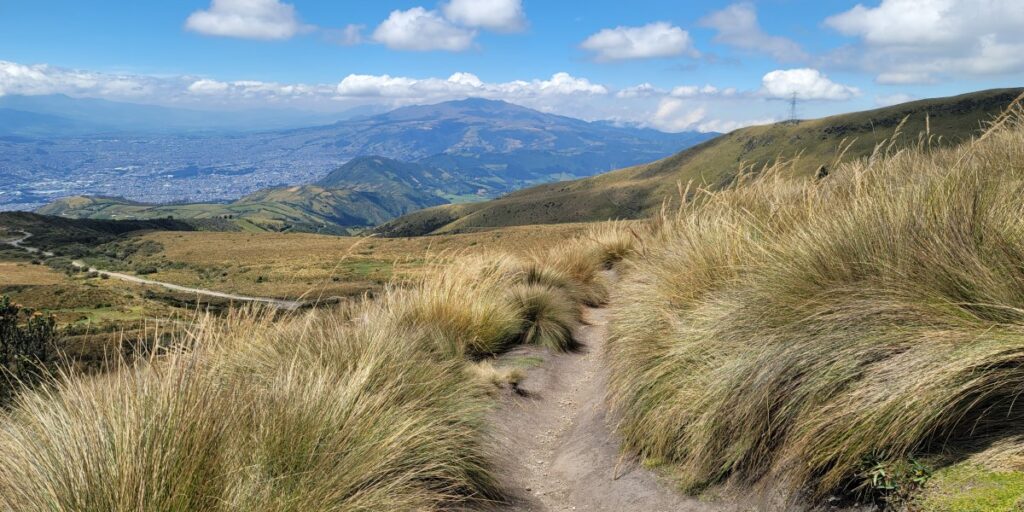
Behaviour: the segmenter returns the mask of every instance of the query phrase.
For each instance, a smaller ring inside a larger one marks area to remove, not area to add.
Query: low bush
[[[53,317],[13,303],[8,296],[0,296],[0,407],[6,406],[19,389],[35,385],[49,375],[51,363],[56,355],[58,335]]]

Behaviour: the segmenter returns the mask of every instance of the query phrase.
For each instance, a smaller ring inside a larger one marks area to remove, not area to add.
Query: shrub
[[[158,273],[159,269],[154,265],[150,265],[146,264],[147,265],[140,265],[135,267],[135,273],[143,276]]]
[[[506,257],[493,255],[489,257],[464,258],[449,266],[437,269],[429,278],[405,288],[390,287],[379,301],[404,325],[427,330],[436,342],[435,349],[448,356],[476,358],[506,350],[523,330],[523,320],[515,305],[508,296],[506,290],[511,283],[514,261]]]
[[[37,384],[48,374],[48,365],[52,362],[56,349],[57,332],[54,318],[39,312],[21,307],[6,296],[0,296],[0,370],[3,374],[0,379],[0,407],[7,404],[19,387]]]
[[[116,372],[101,377],[66,379],[54,388],[45,387],[21,397],[11,419],[0,425],[0,447],[6,455],[0,463],[0,505],[7,510],[216,510],[220,505],[230,473],[227,442],[242,431],[240,406],[244,396],[233,396],[195,364],[196,359],[185,357],[164,361],[160,367],[152,366]]]

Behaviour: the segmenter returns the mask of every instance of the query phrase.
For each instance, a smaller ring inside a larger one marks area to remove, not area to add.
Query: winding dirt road
[[[303,306],[302,302],[281,299],[240,295],[205,289],[188,287],[144,278],[133,275],[102,270],[94,267],[89,267],[83,262],[75,260],[71,264],[77,268],[85,268],[89,271],[115,279],[135,284],[161,287],[169,290],[202,296],[233,300],[241,302],[261,303],[288,310],[293,310]],[[40,254],[46,257],[53,257],[54,253],[25,245],[24,242],[31,237],[31,233],[21,231],[22,237],[18,239],[5,241],[5,243],[33,254]]]

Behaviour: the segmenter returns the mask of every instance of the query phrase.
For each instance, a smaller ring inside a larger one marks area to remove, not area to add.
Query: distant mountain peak
[[[444,102],[444,103],[465,105],[468,106],[509,106],[525,108],[503,100],[490,99],[479,97],[471,97],[463,99]]]

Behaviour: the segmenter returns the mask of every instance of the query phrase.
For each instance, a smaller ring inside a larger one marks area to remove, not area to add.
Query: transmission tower
[[[789,122],[793,124],[797,124],[797,93],[793,91],[789,104],[790,102]]]

